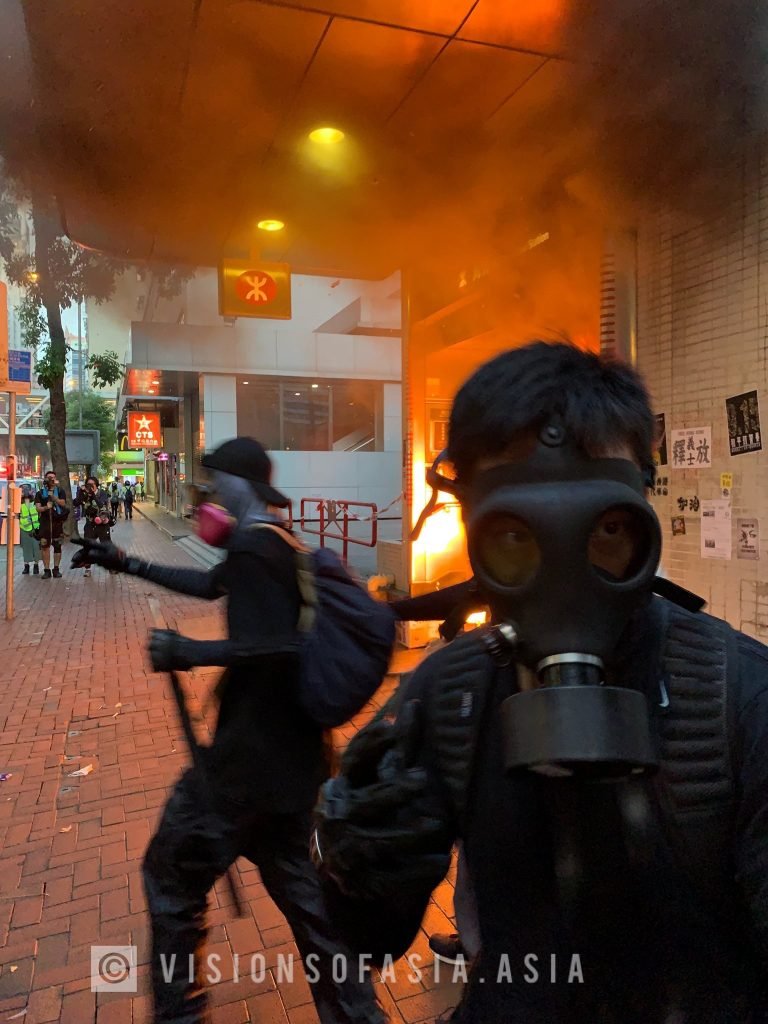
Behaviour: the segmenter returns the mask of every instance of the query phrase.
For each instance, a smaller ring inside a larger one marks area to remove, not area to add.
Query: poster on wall
[[[755,518],[739,518],[737,521],[737,559],[759,560],[759,521]]]
[[[687,513],[700,514],[701,502],[698,496],[694,494],[689,496],[681,495],[676,498],[675,503],[680,513]]]
[[[656,430],[655,447],[653,455],[655,465],[659,467],[668,465],[668,457],[665,418],[665,413],[655,414]]]
[[[671,430],[672,468],[698,470],[712,467],[711,434],[712,430],[711,426],[696,427]]]
[[[684,517],[680,516],[681,517],[672,517],[671,522],[673,536],[686,535],[686,526]]]
[[[734,396],[726,399],[726,410],[728,425],[730,455],[733,456],[762,450],[759,408],[757,390]]]
[[[732,556],[731,505],[729,500],[715,499],[701,501],[701,557],[705,558],[730,560]]]

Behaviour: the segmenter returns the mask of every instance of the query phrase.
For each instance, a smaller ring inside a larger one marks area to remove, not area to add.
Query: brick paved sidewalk
[[[152,674],[144,655],[146,635],[152,624],[147,596],[157,595],[169,624],[197,637],[220,635],[220,606],[168,593],[141,580],[94,570],[90,580],[68,567],[74,547],[65,545],[62,580],[16,576],[16,620],[0,623],[0,773],[12,773],[0,788],[0,1022],[15,1018],[26,1024],[149,1024],[148,931],[140,874],[141,857],[170,788],[187,760],[166,678]],[[266,894],[255,867],[241,860],[237,868],[247,902],[247,916],[239,921],[229,913],[226,889],[219,887],[211,899],[209,952],[222,953],[222,965],[236,952],[246,965],[252,953],[263,953],[267,971],[263,981],[226,982],[211,987],[214,1024],[314,1024],[317,1020],[305,979],[283,981],[275,969],[279,954],[295,950],[285,921]],[[435,894],[413,952],[420,955],[423,971],[419,981],[409,981],[407,968],[399,967],[396,980],[376,986],[395,1023],[429,1021],[457,1001],[458,991],[445,976],[439,984],[433,975],[425,935],[432,930],[451,930],[452,884],[446,881]],[[138,946],[139,994],[90,992],[90,945],[131,944]],[[150,523],[137,518],[117,525],[113,538],[131,551],[168,563],[191,566],[191,558]],[[199,713],[215,675],[208,671],[187,676],[192,692],[191,708]],[[354,724],[339,732],[340,743],[354,734]],[[377,696],[378,703],[395,684],[391,679]],[[92,764],[93,771],[74,778],[71,773]]]

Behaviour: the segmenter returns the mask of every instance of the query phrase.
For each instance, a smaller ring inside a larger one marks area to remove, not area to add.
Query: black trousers
[[[155,1007],[155,1024],[198,1024],[207,1020],[207,1001],[202,985],[201,955],[206,933],[207,895],[214,883],[240,855],[257,865],[266,890],[290,924],[301,958],[317,968],[307,974],[321,1024],[385,1024],[386,1018],[375,998],[371,980],[333,932],[326,915],[319,882],[308,853],[312,821],[309,813],[278,815],[233,808],[220,799],[214,812],[208,812],[193,769],[181,777],[167,804],[158,830],[149,845],[143,867],[144,884],[152,925],[152,953],[151,970]],[[198,980],[189,983],[190,955],[196,958]],[[345,970],[340,955],[348,962]]]

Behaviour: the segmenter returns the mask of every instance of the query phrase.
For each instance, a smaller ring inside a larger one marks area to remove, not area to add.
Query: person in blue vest
[[[768,1003],[768,648],[701,611],[695,595],[653,596],[674,587],[656,576],[661,547],[660,524],[647,498],[654,480],[654,418],[644,383],[633,368],[566,345],[539,342],[505,352],[478,369],[458,391],[450,416],[447,458],[454,469],[437,483],[461,502],[474,581],[491,612],[491,626],[465,633],[421,663],[387,708],[350,741],[338,776],[324,785],[313,846],[332,918],[353,949],[375,951],[375,962],[404,954],[420,927],[431,893],[449,869],[453,844],[460,839],[475,902],[480,940],[459,1005],[445,1019],[464,1024],[766,1024]]]
[[[24,565],[22,575],[29,575],[31,564],[33,575],[40,575],[39,563],[41,556],[38,534],[40,522],[39,513],[34,502],[34,495],[28,490],[23,494],[20,512],[20,535]]]

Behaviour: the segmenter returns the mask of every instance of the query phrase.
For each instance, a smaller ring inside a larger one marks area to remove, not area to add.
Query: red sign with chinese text
[[[128,444],[130,448],[162,448],[162,441],[161,418],[159,413],[135,412],[128,412]]]

